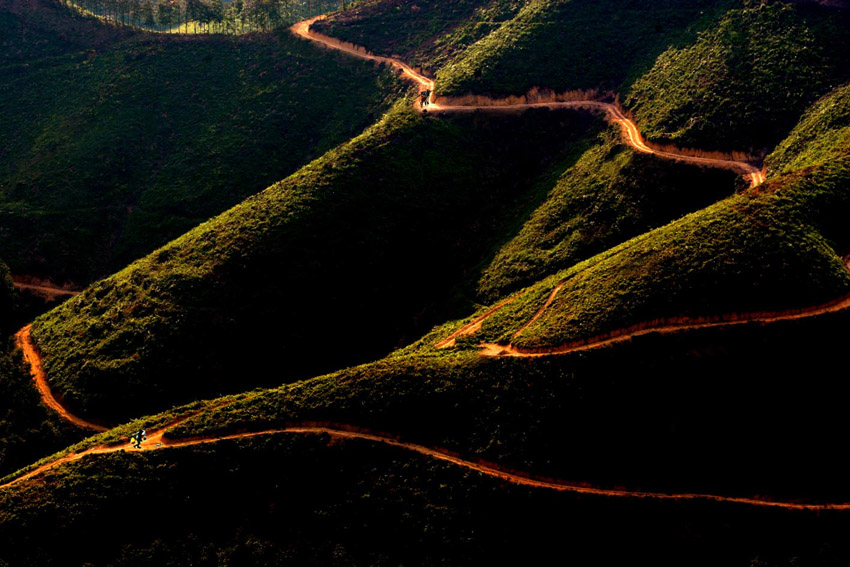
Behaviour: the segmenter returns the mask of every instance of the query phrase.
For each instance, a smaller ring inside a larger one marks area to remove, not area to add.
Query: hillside
[[[29,376],[18,363],[17,358],[12,356],[10,340],[4,340],[0,354],[0,475],[9,474],[33,462],[82,439],[84,435],[47,408],[40,405],[38,392],[32,385]]]
[[[45,367],[54,388],[77,413],[107,419],[127,418],[202,396],[295,379],[378,357],[426,330],[453,309],[472,271],[489,255],[492,244],[516,219],[518,206],[562,150],[594,130],[598,123],[588,113],[535,111],[518,116],[485,119],[470,115],[439,121],[414,114],[404,104],[360,137],[335,149],[296,174],[103,281],[36,321],[32,334],[45,356]],[[275,353],[247,358],[245,352]],[[277,373],[285,359],[285,379]]]
[[[92,19],[79,16],[68,10],[59,3],[48,0],[5,0],[0,7],[0,67],[0,76],[6,73],[20,72],[20,69],[2,69],[16,65],[27,65],[37,60],[92,49],[100,49],[135,35],[132,30],[101,25]]]
[[[732,10],[700,35],[692,45],[669,49],[659,57],[652,68],[632,85],[625,102],[635,113],[636,119],[649,139],[681,146],[756,152],[771,148],[786,135],[805,109],[833,86],[850,78],[850,66],[842,54],[850,48],[850,38],[846,33],[850,19],[847,11],[813,6],[795,6],[778,2],[757,3],[752,1],[739,10]]]
[[[383,54],[396,53],[436,74],[438,95],[459,98],[473,93],[497,98],[523,94],[536,88],[558,92],[594,89],[619,93],[649,140],[685,147],[764,154],[785,137],[807,105],[850,77],[850,69],[842,55],[847,49],[850,12],[830,3],[739,0],[706,0],[684,3],[674,0],[654,3],[534,0],[523,4],[500,2],[461,3],[473,15],[462,25],[443,3],[430,3],[424,12],[415,4],[401,4],[387,0],[368,2],[363,8],[319,22],[316,29]]]
[[[502,247],[482,275],[479,297],[492,301],[520,287],[534,283],[549,274],[573,265],[640,234],[683,216],[687,212],[698,210],[731,194],[736,183],[734,173],[673,163],[651,156],[640,154],[621,144],[619,130],[611,127],[580,159],[559,178],[544,202],[537,207],[518,233]]]
[[[381,70],[349,58],[326,54],[286,32],[238,37],[141,36],[81,50],[81,43],[60,43],[52,47],[52,56],[26,42],[21,64],[0,70],[0,222],[0,253],[15,273],[84,284],[116,270],[286,176],[376,121],[399,91],[399,84]],[[345,85],[346,104],[339,104],[341,83]],[[17,17],[1,8],[5,18]]]
[[[21,330],[0,361],[0,538],[0,566],[314,565],[318,566],[621,565],[768,567],[840,567],[850,561],[850,496],[842,447],[848,433],[843,365],[850,310],[850,81],[841,48],[849,39],[845,1],[721,0],[634,2],[629,0],[368,0],[292,31],[309,42],[283,35],[161,40],[193,51],[221,42],[232,56],[251,52],[258,70],[285,48],[320,74],[344,68],[367,104],[358,116],[373,124],[237,204],[89,287]],[[100,72],[113,82],[143,66],[108,54],[145,53],[172,69],[158,38],[133,37],[80,66],[109,62]],[[327,75],[285,99],[299,111],[332,81],[338,95],[347,75]],[[205,198],[204,156],[174,203]],[[235,109],[272,123],[269,100],[260,96]],[[67,55],[45,57],[36,73],[59,72]],[[414,101],[415,91],[433,87],[439,96]],[[318,122],[334,129],[346,120],[329,115]],[[129,436],[144,429],[148,437],[134,448]],[[382,58],[315,32],[364,46]]]
[[[533,558],[563,557],[563,539],[547,535],[569,531],[568,553],[578,560],[593,557],[607,537],[634,542],[621,557],[652,557],[659,564],[674,565],[686,556],[695,565],[746,564],[758,555],[773,565],[785,565],[791,556],[813,561],[825,544],[841,559],[847,551],[841,534],[846,516],[838,513],[807,513],[716,503],[602,497],[515,486],[407,451],[364,441],[281,434],[213,444],[90,457],[48,472],[45,484],[26,482],[4,489],[0,535],[6,557],[35,556],[45,565],[78,559],[96,564],[152,564],[173,556],[185,561],[222,554],[252,564],[271,559],[311,564],[406,563],[422,565],[496,560],[492,553],[528,555],[524,545],[537,540]],[[233,431],[257,431],[304,421],[329,421],[389,432],[408,442],[446,448],[474,460],[480,458],[524,471],[614,488],[744,494],[757,490],[766,498],[841,501],[847,497],[839,453],[830,450],[847,431],[840,412],[842,386],[829,379],[829,370],[841,355],[839,330],[848,324],[845,316],[786,325],[652,338],[613,349],[548,361],[482,360],[470,355],[404,356],[252,396],[222,408],[209,404],[201,414],[171,431],[171,439]],[[803,394],[790,378],[802,371],[816,377]],[[157,417],[123,427],[125,432],[146,423],[152,431]],[[341,528],[353,517],[359,518],[356,531]],[[602,560],[615,563],[621,558],[616,550]],[[28,533],[25,552],[17,537]],[[782,467],[782,479],[770,473]],[[46,521],[57,527],[46,534]],[[797,408],[789,421],[787,407]]]

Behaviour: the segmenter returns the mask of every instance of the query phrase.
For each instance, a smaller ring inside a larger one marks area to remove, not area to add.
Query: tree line
[[[71,7],[123,26],[130,26],[157,32],[184,33],[213,33],[236,34],[254,31],[267,31],[286,26],[298,21],[339,8],[346,9],[347,0],[127,0],[61,0],[66,6]]]

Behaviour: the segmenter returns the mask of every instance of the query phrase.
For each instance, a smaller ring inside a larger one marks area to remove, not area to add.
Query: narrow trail
[[[175,440],[166,439],[167,430],[201,413],[196,411],[152,432],[139,451],[145,452],[272,435],[327,435],[334,439],[369,441],[422,455],[513,484],[556,491],[621,498],[686,501],[696,500],[807,511],[850,510],[850,503],[814,504],[697,493],[668,493],[599,488],[580,483],[538,478],[529,474],[507,470],[495,464],[465,459],[449,451],[401,441],[396,438],[342,425],[334,426],[308,424],[256,432]],[[653,149],[645,144],[636,125],[624,115],[615,105],[596,101],[574,101],[521,104],[506,106],[449,106],[431,105],[430,110],[448,112],[463,112],[475,110],[512,110],[535,107],[561,108],[582,108],[605,111],[611,121],[621,125],[626,142],[638,151],[680,161],[733,170],[746,175],[753,187],[764,181],[764,175],[754,166],[745,162],[688,156]],[[598,347],[652,332],[669,332],[758,321],[769,322],[807,317],[850,308],[850,296],[832,303],[792,313],[759,314],[749,319],[740,319],[718,322],[683,322],[632,330],[626,329],[620,335],[577,346],[558,347],[550,352],[523,353],[509,346],[483,345],[487,348],[499,349],[498,356],[540,356]],[[17,343],[21,347],[43,401],[72,424],[95,431],[106,431],[103,427],[74,416],[59,403],[50,391],[39,353],[32,341],[29,325],[16,334]],[[432,91],[435,83],[396,59],[367,54],[363,49],[309,31],[315,18],[292,26],[293,33],[310,40],[364,59],[390,64],[402,70],[405,77]],[[0,486],[6,488],[39,476],[47,471],[88,456],[137,450],[128,441],[109,445],[101,445],[48,462]],[[521,294],[501,302],[439,343],[443,347],[452,345],[457,337],[476,332],[487,318],[518,298]],[[518,336],[541,316],[565,283],[561,282],[550,294],[545,305],[513,336]]]
[[[636,124],[624,114],[617,105],[595,100],[582,100],[524,103],[515,101],[484,105],[444,105],[437,103],[434,93],[435,84],[433,80],[423,75],[402,61],[393,58],[371,54],[364,48],[310,30],[312,24],[325,16],[318,16],[291,26],[291,31],[296,35],[329,48],[340,51],[362,59],[390,65],[400,70],[405,78],[430,91],[430,104],[422,111],[452,113],[479,111],[502,112],[521,111],[530,108],[561,108],[580,109],[604,112],[609,121],[620,126],[626,143],[635,150],[639,152],[677,161],[703,166],[721,168],[734,171],[745,177],[752,188],[765,182],[765,175],[762,170],[748,162],[729,159],[699,157],[672,151],[652,148],[644,140]]]
[[[388,446],[422,455],[513,484],[556,491],[619,498],[683,501],[706,501],[803,511],[850,510],[850,503],[807,504],[793,501],[773,500],[702,493],[671,493],[594,487],[588,483],[566,481],[537,477],[531,474],[507,469],[497,464],[478,460],[470,460],[448,450],[402,441],[395,437],[341,424],[328,425],[305,424],[255,432],[172,440],[164,436],[168,430],[204,412],[222,408],[229,403],[224,403],[197,411],[179,418],[160,428],[152,430],[139,449],[134,448],[131,441],[96,446],[77,453],[72,453],[43,464],[32,470],[1,485],[2,489],[33,479],[50,470],[89,456],[121,452],[143,452],[194,446],[216,442],[282,434],[289,435],[327,435],[336,440],[361,440]],[[77,418],[65,410],[53,397],[46,382],[39,355],[30,338],[28,326],[15,335],[24,352],[26,360],[30,365],[43,399],[64,418],[82,427],[99,431],[106,431],[101,427]],[[841,305],[850,304],[850,296]]]
[[[45,296],[49,299],[53,299],[66,296],[75,296],[79,294],[79,291],[73,291],[56,286],[33,284],[14,281],[14,286],[16,289],[36,292],[37,294]]]
[[[837,300],[811,307],[783,311],[744,313],[718,316],[711,318],[694,318],[682,317],[662,319],[637,324],[602,335],[568,343],[559,346],[534,349],[527,349],[510,345],[502,345],[482,342],[480,355],[491,357],[539,357],[591,350],[629,341],[637,337],[653,334],[670,334],[712,328],[719,328],[754,323],[766,324],[803,319],[842,311],[850,309],[850,294]],[[548,301],[535,317],[538,318],[552,301]],[[560,289],[558,286],[550,297],[551,300]],[[534,320],[520,330],[526,329]]]
[[[72,414],[59,403],[50,390],[46,375],[42,364],[41,357],[34,344],[31,337],[31,325],[28,325],[15,334],[16,344],[22,349],[24,358],[29,365],[31,374],[44,404],[58,413],[67,421],[81,428],[99,432],[107,431],[105,427],[89,422]]]
[[[683,501],[703,501],[802,511],[850,511],[850,503],[807,504],[798,502],[727,496],[703,493],[670,493],[599,488],[585,484],[540,478],[519,472],[510,471],[488,462],[468,460],[446,450],[405,442],[392,437],[344,426],[304,425],[246,433],[177,440],[168,440],[163,437],[164,432],[171,427],[194,416],[187,416],[151,434],[138,450],[131,447],[131,442],[99,446],[78,453],[67,455],[37,468],[0,486],[3,489],[34,478],[63,464],[78,461],[88,456],[122,452],[143,452],[186,447],[231,440],[235,440],[274,435],[326,435],[335,440],[360,440],[388,446],[422,455],[516,485],[572,493],[618,498]]]

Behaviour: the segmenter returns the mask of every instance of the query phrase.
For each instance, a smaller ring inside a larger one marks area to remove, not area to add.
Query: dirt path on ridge
[[[728,159],[698,157],[667,150],[656,150],[646,144],[636,124],[624,114],[617,105],[594,100],[583,100],[556,102],[512,103],[486,105],[440,105],[435,102],[433,80],[423,75],[402,61],[393,58],[371,54],[364,48],[310,30],[311,25],[325,16],[318,16],[308,20],[300,22],[291,27],[291,31],[298,36],[332,49],[340,51],[362,59],[391,65],[401,70],[403,76],[423,88],[431,91],[430,105],[422,111],[454,112],[487,111],[519,111],[530,108],[562,108],[581,109],[604,112],[609,121],[620,126],[623,132],[624,141],[636,151],[682,162],[703,166],[721,168],[734,171],[745,177],[752,188],[766,181],[762,170],[747,162]]]

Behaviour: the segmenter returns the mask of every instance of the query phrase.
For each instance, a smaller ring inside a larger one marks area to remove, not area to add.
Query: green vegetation
[[[662,0],[650,2],[602,2],[595,0],[534,0],[527,3],[517,15],[443,67],[437,74],[437,89],[442,95],[464,95],[469,93],[502,96],[524,93],[533,87],[544,87],[559,91],[600,88],[620,90],[621,85],[637,77],[652,64],[656,57],[671,45],[684,42],[712,21],[712,17],[735,3],[731,0],[700,0],[685,2],[678,0]]]
[[[57,2],[50,0],[5,0],[0,7],[0,79],[4,79],[7,74],[21,73],[26,66],[32,65],[37,60],[89,49],[98,49],[120,40],[134,35],[133,30],[116,28],[101,25],[92,19],[71,13]]]
[[[695,332],[678,337],[650,337],[615,348],[543,359],[482,359],[473,351],[445,351],[395,357],[251,396],[224,407],[204,412],[169,431],[170,438],[228,434],[237,431],[261,431],[304,422],[342,423],[399,436],[402,440],[455,451],[469,459],[484,459],[508,467],[569,480],[671,491],[704,491],[737,494],[843,499],[849,496],[838,462],[842,457],[825,449],[846,433],[840,410],[842,384],[836,383],[829,365],[840,364],[842,335],[839,331],[848,321],[847,314],[802,322]],[[739,465],[756,444],[761,448],[760,458],[743,470]],[[802,392],[793,377],[809,371],[811,389]],[[808,455],[821,455],[823,466],[809,467]],[[767,478],[775,467],[786,467],[787,476]],[[787,420],[788,403],[801,412],[792,420]],[[800,456],[789,463],[789,452]]]
[[[613,125],[558,181],[542,205],[537,208],[517,235],[499,251],[496,257],[484,272],[480,285],[480,296],[491,302],[511,291],[531,284],[552,273],[566,268],[646,231],[680,217],[688,212],[700,209],[730,194],[735,183],[735,174],[724,170],[699,168],[637,153],[622,144],[620,128]]]
[[[60,0],[69,8],[90,14],[117,25],[130,26],[158,32],[235,34],[279,29],[345,5],[337,0],[246,0],[226,2],[219,0]]]
[[[530,111],[522,115],[491,117],[466,116],[437,120],[413,113],[404,102],[379,124],[280,183],[105,280],[35,322],[32,335],[45,354],[45,366],[52,385],[75,412],[104,419],[120,419],[205,396],[296,379],[379,357],[457,312],[465,285],[473,286],[479,267],[516,218],[529,191],[574,138],[580,140],[599,123],[585,112]]]
[[[838,567],[846,557],[846,520],[835,514],[816,522],[813,515],[710,505],[615,501],[514,487],[428,459],[358,442],[328,444],[326,437],[256,440],[138,455],[120,454],[96,457],[51,473],[46,483],[17,486],[0,494],[0,558],[12,565],[51,567],[58,565],[127,566],[225,565],[262,566],[449,565],[587,563],[613,565],[637,562],[671,567],[685,562],[700,567],[720,564],[747,565],[755,557],[768,557],[772,565],[812,565]]]
[[[359,132],[378,117],[400,90],[400,82],[371,65],[343,55],[329,54],[285,32],[241,37],[145,37],[122,42],[107,48],[40,60],[0,73],[0,226],[0,254],[16,273],[84,283],[112,272],[275,182]],[[345,104],[340,104],[341,85],[345,85]]]
[[[433,73],[452,58],[500,26],[515,15],[527,0],[470,0],[411,2],[400,0],[368,0],[360,3],[352,9],[331,14],[328,18],[317,21],[313,27],[316,31],[365,47],[371,52],[387,55],[399,56],[405,61],[415,66],[421,66]]]
[[[66,422],[40,402],[39,394],[32,384],[31,378],[19,363],[10,354],[11,340],[4,339],[0,359],[0,477],[17,470],[82,438],[80,431]]]
[[[632,152],[592,114],[538,109],[519,114],[419,115],[402,99],[376,124],[286,178],[105,279],[33,323],[51,385],[74,413],[123,425],[81,441],[42,406],[23,369],[0,358],[0,469],[1,483],[72,452],[124,441],[132,430],[168,427],[166,441],[256,432],[305,423],[335,424],[379,433],[534,474],[605,487],[673,493],[706,493],[817,502],[850,502],[842,444],[848,434],[843,366],[849,311],[789,321],[646,335],[599,349],[539,358],[482,357],[477,350],[482,340],[543,349],[656,319],[810,307],[850,293],[850,190],[850,95],[836,54],[825,51],[824,38],[836,37],[840,14],[818,5],[791,7],[772,1],[624,2],[532,0],[371,1],[322,25],[323,31],[416,61],[444,67],[445,84],[461,93],[514,94],[531,86],[636,88],[630,101],[659,132],[690,103],[719,130],[717,134],[695,121],[670,141],[697,140],[725,148],[788,137],[767,160],[769,182],[748,190],[727,171],[692,167]],[[366,441],[279,433],[185,447],[93,455],[49,470],[42,476],[0,490],[0,566],[300,565],[602,565],[836,567],[850,560],[846,512],[812,513],[718,502],[615,498],[521,487],[403,449]],[[114,105],[113,83],[149,102],[162,96],[127,78],[158,59],[164,72],[181,103],[208,95],[184,86],[183,77],[197,53],[227,48],[199,67],[248,68],[251,95],[216,115],[214,97],[231,92],[229,83],[211,91],[198,116],[273,126],[278,102],[306,114],[306,96],[330,102],[331,84],[298,82],[335,65],[353,77],[362,106],[341,118],[313,118],[313,124],[332,124],[289,163],[292,170],[348,128],[377,115],[401,89],[386,73],[314,50],[283,35],[240,38],[134,38],[108,49],[46,56],[29,67],[7,60],[0,96],[26,80],[34,92],[96,68],[104,98],[89,107],[135,127],[113,141],[156,143],[122,108],[144,105],[131,96]],[[92,164],[54,144],[58,131],[104,157],[126,194],[100,187],[85,194],[100,212],[115,204],[149,211],[120,225],[113,241],[156,243],[167,237],[173,208],[230,206],[210,188],[219,177],[238,178],[232,155],[248,153],[221,130],[199,123],[159,157],[184,156],[149,175],[121,162],[130,144],[112,150],[102,140],[110,128],[62,107],[31,125],[0,97],[0,112],[20,132],[0,145],[0,184],[10,147],[37,148],[22,164],[35,163],[53,179],[89,184]],[[38,182],[2,193],[12,212],[50,206],[56,220],[79,204]],[[723,74],[663,99],[655,89],[678,72],[686,83],[699,55],[709,68],[763,73],[749,93],[745,78]],[[494,304],[514,298],[451,349],[433,347],[459,326],[475,298]],[[245,129],[243,139],[268,148],[239,166],[240,176],[261,179],[274,134]],[[727,115],[758,125],[766,108],[779,109],[771,131],[737,138]],[[559,286],[561,291],[535,323],[516,336]],[[303,67],[282,87],[279,75],[294,60]],[[121,200],[154,176],[164,185]],[[726,105],[730,92],[743,92],[740,109]],[[92,225],[76,221],[95,243]],[[802,116],[804,106],[831,90]],[[179,145],[199,139],[192,152]]]
[[[774,174],[785,173],[802,169],[846,156],[850,150],[850,84],[838,88],[812,106],[805,114],[790,134],[765,161],[768,171]]]
[[[702,33],[693,45],[670,49],[659,57],[654,67],[632,86],[625,104],[632,109],[645,136],[652,140],[697,148],[751,151],[771,147],[784,137],[807,106],[824,93],[838,80],[845,80],[850,71],[845,55],[850,49],[850,37],[847,33],[850,18],[845,11],[794,6],[778,2],[762,2],[750,1],[744,8],[728,11],[718,23]]]
[[[535,306],[522,301],[509,305],[483,324],[480,340],[506,342],[527,348],[551,347],[660,318],[683,316],[693,317],[803,307],[831,300],[850,290],[850,275],[833,246],[844,237],[809,214],[825,207],[834,207],[835,217],[848,216],[844,188],[849,176],[846,163],[825,168],[814,178],[778,178],[766,186],[728,199],[579,264],[537,285],[551,291],[558,282],[567,282],[542,317],[518,337],[511,336],[520,329],[519,320],[529,321],[548,295],[538,292]]]
[[[43,482],[27,482],[0,491],[0,559],[35,558],[43,566],[84,560],[94,565],[150,565],[192,560],[217,565],[216,555],[248,565],[275,560],[280,564],[470,564],[495,558],[487,553],[528,555],[529,541],[543,563],[547,557],[596,557],[603,565],[620,559],[596,555],[605,538],[645,543],[627,548],[631,560],[646,552],[656,564],[679,565],[685,549],[693,550],[694,564],[742,564],[759,554],[782,558],[805,555],[832,541],[836,555],[843,551],[844,514],[810,514],[714,504],[608,499],[517,487],[414,454],[361,441],[329,442],[328,438],[278,435],[178,449],[93,457],[47,472]],[[847,499],[847,490],[840,452],[828,450],[846,436],[842,388],[829,369],[840,363],[846,315],[790,325],[657,338],[607,351],[540,361],[479,359],[471,353],[395,358],[278,389],[215,410],[212,405],[173,436],[273,427],[299,420],[338,421],[399,434],[405,441],[437,445],[525,470],[606,485],[675,491],[694,489],[795,498]],[[791,377],[807,372],[807,389]],[[564,548],[563,530],[576,537]]]

